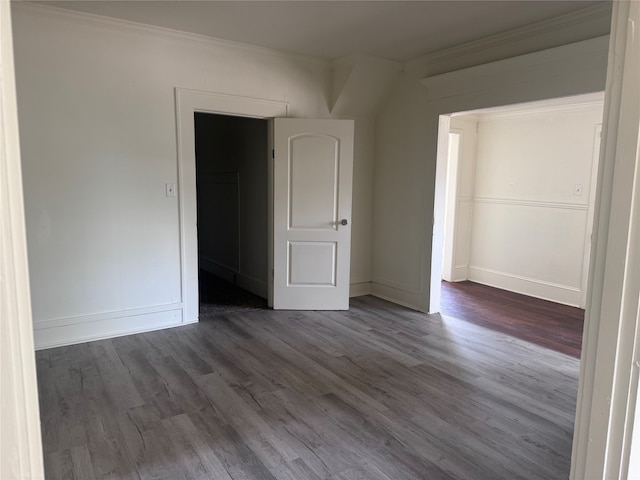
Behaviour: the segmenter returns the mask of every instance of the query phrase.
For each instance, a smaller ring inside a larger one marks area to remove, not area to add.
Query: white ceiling
[[[149,0],[103,1],[98,0],[68,1],[49,0],[40,2],[48,5],[148,24],[330,60],[353,54],[370,55],[397,61],[405,61],[449,47],[575,11],[598,2],[598,0],[513,0],[491,1],[480,0],[462,1],[373,1],[369,0],[349,1],[160,1]]]

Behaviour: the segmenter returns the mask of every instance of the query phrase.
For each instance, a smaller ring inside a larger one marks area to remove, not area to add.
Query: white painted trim
[[[580,289],[572,286],[555,283],[533,278],[496,270],[484,268],[476,265],[468,265],[468,279],[471,281],[514,292],[562,304],[578,307],[582,293]]]
[[[441,309],[442,271],[444,260],[442,256],[445,237],[445,218],[447,187],[447,175],[449,159],[449,145],[451,126],[451,115],[439,115],[439,112],[433,112],[438,114],[437,118],[431,117],[432,127],[436,129],[434,133],[436,146],[435,157],[436,168],[434,174],[434,206],[432,212],[425,212],[424,221],[421,231],[423,235],[420,244],[420,260],[421,264],[420,291],[424,296],[419,309],[424,312],[433,313],[439,313]],[[425,247],[431,243],[431,252]],[[425,183],[430,180],[427,176]],[[431,213],[431,218],[427,217]]]
[[[350,290],[349,297],[355,297],[362,296],[371,294],[371,282],[365,282],[350,283]]]
[[[606,70],[602,67],[608,53],[608,35],[580,42],[468,68],[423,79],[432,108],[442,114],[460,113],[468,111],[549,99],[548,90],[548,82],[553,82],[559,77],[563,78],[562,84],[558,83],[557,91],[554,97],[565,97],[601,91],[606,79]],[[498,106],[492,99],[497,96],[504,98]]]
[[[521,106],[506,107],[493,111],[479,112],[474,116],[476,120],[485,123],[490,123],[507,119],[528,118],[544,117],[550,114],[561,113],[581,113],[595,109],[601,109],[604,101],[604,92],[599,92],[592,95],[595,100],[561,105],[552,103],[542,106],[536,106],[528,107],[527,105]]]
[[[415,310],[419,310],[420,301],[419,296],[417,293],[394,287],[394,286],[382,283],[378,281],[371,281],[371,295],[375,296],[380,298]]]
[[[554,202],[508,198],[480,197],[473,197],[473,203],[493,204],[500,205],[509,205],[541,208],[545,208],[563,210],[580,210],[587,211],[590,205],[586,204]]]
[[[602,124],[596,124],[594,131],[594,139],[590,184],[587,218],[585,229],[584,254],[582,272],[581,288],[582,292],[580,303],[580,307],[584,309],[587,303],[587,293],[589,277],[589,271],[592,249],[592,238],[594,234],[594,220],[598,174],[598,170],[600,159]]]
[[[458,206],[460,203],[458,197],[458,192],[460,180],[459,168],[465,132],[462,129],[450,128],[449,133],[447,155],[446,192],[444,224],[443,255],[441,278],[446,281],[452,281],[455,279],[454,266],[459,227]]]
[[[98,321],[88,324],[68,325],[35,331],[35,342],[37,350],[45,349],[129,335],[182,326],[197,321],[182,322],[182,308],[172,310],[162,311],[145,315],[125,316]]]
[[[0,413],[0,479],[44,479],[33,335],[23,197],[14,66],[10,3],[3,0],[0,4],[0,329],[0,390],[2,398]]]
[[[44,5],[27,2],[15,2],[13,6],[14,10],[48,18],[52,17],[66,21],[83,24],[96,28],[104,28],[120,32],[127,32],[157,38],[167,38],[171,40],[184,42],[214,49],[234,50],[241,53],[280,58],[329,68],[330,64],[328,61],[307,56],[299,55],[274,49],[197,34],[131,21],[105,16],[70,10],[50,5]]]
[[[415,288],[413,284],[396,282],[383,278],[374,275],[374,279],[372,280],[372,284],[381,285],[387,287],[410,294],[418,295],[419,291]]]
[[[571,479],[626,479],[630,468],[635,472],[639,460],[630,457],[633,428],[637,408],[639,355],[640,263],[640,88],[640,34],[640,2],[632,1],[613,2],[613,12],[602,143],[592,253],[592,270],[589,281],[586,323],[584,333],[572,460]]]
[[[528,102],[512,104],[473,110],[468,112],[457,112],[450,116],[455,117],[464,116],[465,119],[477,122],[481,121],[486,122],[490,122],[493,118],[498,119],[524,117],[534,117],[545,116],[549,113],[553,113],[559,111],[589,110],[597,108],[602,109],[604,102],[604,91],[591,92],[593,93],[582,94],[575,96],[566,96],[559,98],[554,98],[532,102]]]
[[[175,88],[178,166],[178,188],[181,264],[181,299],[184,304],[184,322],[197,322],[199,309],[198,300],[198,262],[195,145],[194,112],[202,112],[267,119],[277,117],[287,117],[289,103],[263,99],[214,93],[181,88]],[[271,152],[269,151],[264,153],[269,159],[269,164],[272,165]],[[272,257],[267,271],[273,270],[273,262]],[[268,275],[268,283],[272,282],[272,275]],[[273,291],[268,286],[268,292]],[[270,184],[268,190],[272,191]]]
[[[421,245],[421,310],[436,314],[440,309],[442,257],[438,252],[442,249],[443,235],[443,217],[445,196],[444,181],[446,177],[448,134],[451,114],[563,97],[574,97],[601,91],[606,73],[604,58],[608,51],[608,36],[594,39],[495,62],[423,79],[422,83],[427,89],[429,108],[427,139],[430,159],[435,159],[435,171],[426,170],[425,183],[435,180],[433,212],[424,211]]]
[[[603,138],[603,158],[598,173],[597,209],[586,314],[571,472],[571,480],[623,478],[618,467],[623,468],[628,456],[621,443],[614,442],[630,432],[629,419],[634,413],[636,396],[633,389],[637,367],[632,361],[636,336],[637,311],[630,312],[635,299],[637,308],[639,286],[630,281],[640,262],[640,233],[631,230],[634,218],[638,229],[640,180],[634,180],[633,168],[638,167],[638,85],[640,81],[640,36],[627,35],[627,25],[640,26],[640,2],[614,2],[614,16],[610,50],[603,51],[605,37],[595,39],[444,75],[422,81],[428,89],[429,111],[427,138],[428,152],[427,165],[436,165],[435,170],[426,169],[425,182],[442,180],[443,165],[437,135],[441,115],[447,120],[442,137],[448,137],[448,114],[496,106],[600,91],[605,70],[602,55],[609,55],[605,108],[605,134]],[[438,228],[443,195],[435,185],[433,229],[431,213],[425,210],[421,253],[422,273],[421,292],[427,303],[438,292],[431,281],[440,268],[438,257],[426,248],[432,244],[435,252],[442,233]],[[624,127],[625,136],[619,138],[618,123]],[[422,303],[421,310],[425,311],[429,304]],[[631,205],[636,209],[631,217]]]
[[[125,309],[114,311],[70,317],[59,318],[34,321],[34,331],[70,326],[86,323],[101,322],[106,320],[124,318],[150,314],[179,309],[183,307],[182,303],[178,302],[169,304],[150,306],[132,309]],[[69,344],[75,343],[70,341]]]
[[[467,265],[455,265],[453,269],[453,282],[459,282],[464,281],[469,279],[469,266]]]

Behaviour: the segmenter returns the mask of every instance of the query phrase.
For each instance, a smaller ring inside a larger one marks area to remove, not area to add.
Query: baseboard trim
[[[399,289],[393,286],[384,284],[379,282],[373,281],[371,284],[371,295],[417,311],[422,311],[420,307],[419,295],[414,292]]]
[[[181,302],[174,303],[157,305],[139,308],[118,310],[93,314],[42,320],[34,320],[34,330],[42,330],[51,329],[111,320],[127,317],[130,318],[176,310],[184,308]]]
[[[182,307],[174,309],[138,315],[128,315],[124,314],[116,318],[105,318],[83,323],[77,323],[41,328],[34,326],[34,337],[35,349],[39,350],[99,340],[175,327],[197,322],[198,319],[184,320]]]
[[[368,282],[362,282],[354,283],[350,284],[350,288],[349,297],[355,297],[362,296],[371,294],[371,282],[367,281]]]
[[[474,282],[550,301],[576,307],[580,306],[582,292],[579,288],[568,286],[503,272],[497,271],[476,266],[468,266],[468,279]]]
[[[464,281],[468,279],[469,274],[467,265],[461,265],[459,266],[455,266],[453,270],[453,281],[456,282]]]

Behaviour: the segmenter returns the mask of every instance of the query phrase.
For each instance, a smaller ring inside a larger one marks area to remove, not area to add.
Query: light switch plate
[[[166,196],[169,197],[175,197],[176,195],[176,185],[173,183],[167,183],[166,186]]]

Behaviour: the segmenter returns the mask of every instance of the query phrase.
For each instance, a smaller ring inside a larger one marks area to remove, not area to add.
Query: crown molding
[[[513,45],[536,37],[566,34],[568,29],[588,25],[595,22],[608,26],[610,23],[612,4],[608,2],[601,2],[574,12],[507,31],[434,52],[428,54],[405,63],[405,69],[410,72],[416,72],[420,77],[435,75],[501,59],[546,49],[565,44],[597,37],[609,34],[608,30],[604,32],[602,27],[574,39],[553,44],[542,45],[517,52],[509,52],[506,56],[487,58],[493,52],[498,52],[502,48],[512,49]],[[465,65],[461,65],[446,69],[447,63],[451,63],[463,57],[474,57],[478,60],[472,60]]]
[[[233,50],[253,55],[265,56],[314,65],[318,67],[329,68],[330,62],[322,59],[294,54],[274,49],[197,34],[136,22],[83,12],[79,12],[52,6],[13,0],[12,5],[12,12],[22,12],[33,15],[49,18],[53,17],[62,20],[123,32],[128,32],[156,38],[162,37],[169,39],[198,45],[204,47],[216,49]]]

